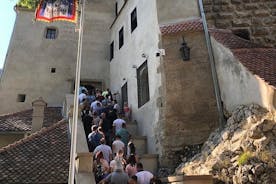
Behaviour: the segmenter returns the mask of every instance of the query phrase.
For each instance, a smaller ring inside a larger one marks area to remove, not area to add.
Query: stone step
[[[155,175],[157,174],[158,168],[158,154],[145,154],[141,155],[138,155],[139,163],[140,161],[143,165],[144,169],[145,170],[149,171]]]
[[[127,122],[126,125],[126,127],[128,131],[131,135],[137,135],[138,131],[137,132],[138,129],[137,122]]]
[[[136,154],[138,155],[142,155],[147,153],[147,137],[145,136],[141,136],[133,135],[132,138],[132,140],[135,146],[136,150]]]
[[[174,176],[170,176],[165,178],[161,178],[162,183],[171,184],[184,184],[182,183],[189,184],[213,184],[213,179],[212,175],[178,175]]]

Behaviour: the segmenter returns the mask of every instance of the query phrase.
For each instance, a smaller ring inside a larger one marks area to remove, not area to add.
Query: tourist
[[[143,168],[143,164],[139,162],[139,163],[136,164],[137,172],[135,175],[137,176],[137,183],[140,184],[150,184],[150,180],[153,178],[153,174],[152,173],[148,171],[144,171]]]
[[[112,158],[112,151],[110,146],[106,145],[106,142],[104,138],[103,137],[100,141],[101,144],[95,148],[94,153],[93,151],[94,155],[98,154],[96,153],[101,151],[103,154],[104,159],[107,160],[108,164]]]
[[[113,184],[128,184],[129,177],[128,176],[124,171],[123,169],[123,165],[122,165],[120,160],[116,160],[116,163],[114,171],[107,176],[107,177],[103,179],[100,183],[105,183],[105,182]]]
[[[127,165],[126,166],[125,171],[128,175],[130,177],[136,174],[137,172],[136,163],[136,159],[135,155],[132,154],[132,156],[131,154],[127,161]]]
[[[121,141],[121,137],[120,135],[116,135],[115,138],[115,139],[112,144],[112,148],[113,154],[115,157],[116,155],[119,151],[119,150],[123,150],[121,151],[125,152],[125,144]]]
[[[126,123],[124,123],[123,122],[122,127],[119,131],[118,129],[118,132],[115,134],[121,136],[121,141],[125,144],[125,148],[127,148],[128,143],[130,136],[130,135],[127,129],[126,128]]]
[[[122,118],[121,120],[121,116],[120,113],[117,119],[113,121],[113,131],[115,134],[122,128],[122,124],[125,123],[126,123]]]
[[[96,159],[95,159],[93,168],[95,176],[96,181],[97,183],[106,177],[109,173],[109,165],[107,161],[107,160],[104,159],[103,152],[101,151],[99,151],[95,156]]]
[[[87,95],[86,89],[85,91],[84,88],[78,96],[79,103],[83,102],[84,98],[85,100]]]
[[[88,135],[88,143],[89,151],[92,152],[94,151],[96,147],[100,145],[100,141],[103,137],[103,135],[98,132],[98,127],[95,125],[94,124],[91,128],[92,132]]]

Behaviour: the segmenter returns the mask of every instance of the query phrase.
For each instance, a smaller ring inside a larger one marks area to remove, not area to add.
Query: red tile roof
[[[32,108],[31,110],[27,110],[11,114],[5,115],[0,116],[0,132],[22,132],[31,131],[32,117]],[[43,127],[47,127],[52,125],[55,122],[57,122],[62,119],[61,112],[61,108],[59,107],[48,107],[45,109],[44,116],[44,122]]]
[[[242,48],[244,49],[239,49],[231,50],[234,54],[244,66],[248,68],[253,74],[257,75],[264,80],[269,84],[275,87],[276,87],[276,49],[274,48],[252,48],[248,49],[246,48]]]
[[[68,179],[69,162],[70,152],[70,144],[68,140],[68,123],[65,121],[61,121],[49,127],[43,128],[39,131],[21,140],[1,149],[0,150],[0,183],[10,184],[21,183],[37,184],[40,183],[53,183],[57,184],[62,183],[67,183]]]
[[[244,48],[256,48],[261,47],[263,46],[254,43],[248,40],[246,40],[237,36],[232,33],[233,32],[229,30],[217,29],[209,29],[210,34],[219,42],[225,46],[226,47],[231,49]]]
[[[276,87],[276,48],[265,48],[262,46],[234,35],[231,31],[227,30],[218,30],[210,29],[210,33],[215,39],[226,47],[230,49],[236,58],[250,71],[254,74],[257,75],[269,84]]]
[[[170,34],[174,34],[180,32],[187,32],[198,31],[202,31],[203,29],[202,23],[201,19],[192,19],[194,20],[189,20],[176,23],[174,23],[163,25],[160,26],[160,30],[162,34],[163,35]]]

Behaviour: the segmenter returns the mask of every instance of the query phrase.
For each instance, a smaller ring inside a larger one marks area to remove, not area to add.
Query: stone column
[[[38,97],[40,98],[32,102],[33,109],[32,122],[32,128],[31,132],[33,133],[39,130],[43,127],[44,116],[44,112],[45,108],[47,105],[47,104],[43,99],[42,97]]]

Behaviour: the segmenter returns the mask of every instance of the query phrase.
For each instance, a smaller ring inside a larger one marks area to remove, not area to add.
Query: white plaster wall
[[[258,104],[271,110],[276,109],[273,105],[273,97],[275,88],[269,85],[263,80],[257,76],[253,74],[236,59],[230,50],[222,45],[212,38],[212,42],[216,64],[217,73],[221,92],[221,97],[227,110],[231,112],[233,110],[238,106],[243,104],[244,105],[252,104],[253,103]]]
[[[176,22],[184,19],[196,17],[200,17],[199,16],[198,0],[155,0],[157,1],[158,17],[159,24],[163,24],[167,23]]]
[[[159,28],[157,20],[156,4],[155,1],[141,0],[132,0],[127,2],[127,3],[111,29],[111,39],[110,44],[114,39],[114,46],[115,50],[113,59],[110,63],[110,70],[111,90],[121,92],[121,86],[126,82],[128,82],[128,100],[133,112],[133,119],[137,120],[140,134],[147,135],[148,141],[148,150],[151,154],[156,152],[154,133],[153,129],[158,120],[159,114],[156,104],[156,100],[160,96],[158,88],[161,84],[161,76],[156,72],[160,62],[160,58],[155,56],[156,52],[158,51],[159,33]],[[138,108],[137,85],[136,70],[133,66],[139,67],[147,59],[140,56],[144,53],[147,56],[148,64],[150,101],[143,105],[142,107]],[[131,34],[130,15],[135,6],[137,9],[137,27]],[[119,37],[118,33],[122,26],[124,26],[124,44],[119,51]]]
[[[118,13],[119,13],[121,9],[127,0],[116,0],[117,4],[117,9],[118,7],[117,12]],[[115,7],[114,6],[114,8],[115,8]]]
[[[75,68],[77,56],[77,51],[78,33],[76,31],[77,24],[61,21],[49,23],[34,21],[34,12],[20,10],[17,16],[13,33],[4,67],[4,72],[1,79],[0,96],[1,105],[0,106],[0,114],[9,113],[31,108],[31,102],[41,96],[48,104],[48,106],[62,106],[63,101],[66,93],[72,93],[72,88],[75,75]],[[109,85],[109,58],[110,26],[114,18],[114,12],[115,0],[91,0],[86,3],[84,29],[82,53],[81,80],[86,80],[103,82],[104,87]],[[58,37],[54,40],[44,39],[45,29],[49,26],[58,28]],[[18,94],[26,94],[26,100],[24,103],[16,101]],[[56,68],[56,73],[50,73],[51,67]]]
[[[61,106],[65,93],[71,91],[71,84],[68,80],[73,78],[74,72],[74,64],[76,59],[77,35],[75,32],[75,25],[71,23],[61,22],[48,23],[40,22],[34,22],[34,12],[24,11],[20,11],[17,15],[13,34],[10,43],[4,67],[4,72],[1,79],[0,98],[1,103],[0,110],[0,114],[9,113],[29,108],[31,108],[31,102],[40,96],[47,102],[49,106]],[[56,40],[51,40],[45,39],[45,28],[48,26],[56,27],[58,30],[58,36]],[[18,94],[26,94],[26,100],[24,103],[16,101]],[[50,73],[51,67],[56,68],[56,73]]]
[[[83,48],[83,53],[81,75],[81,80],[87,80],[98,81],[103,82],[104,87],[109,86],[109,53],[110,31],[109,27],[114,19],[115,0],[92,0],[87,2],[86,6],[84,26]]]

